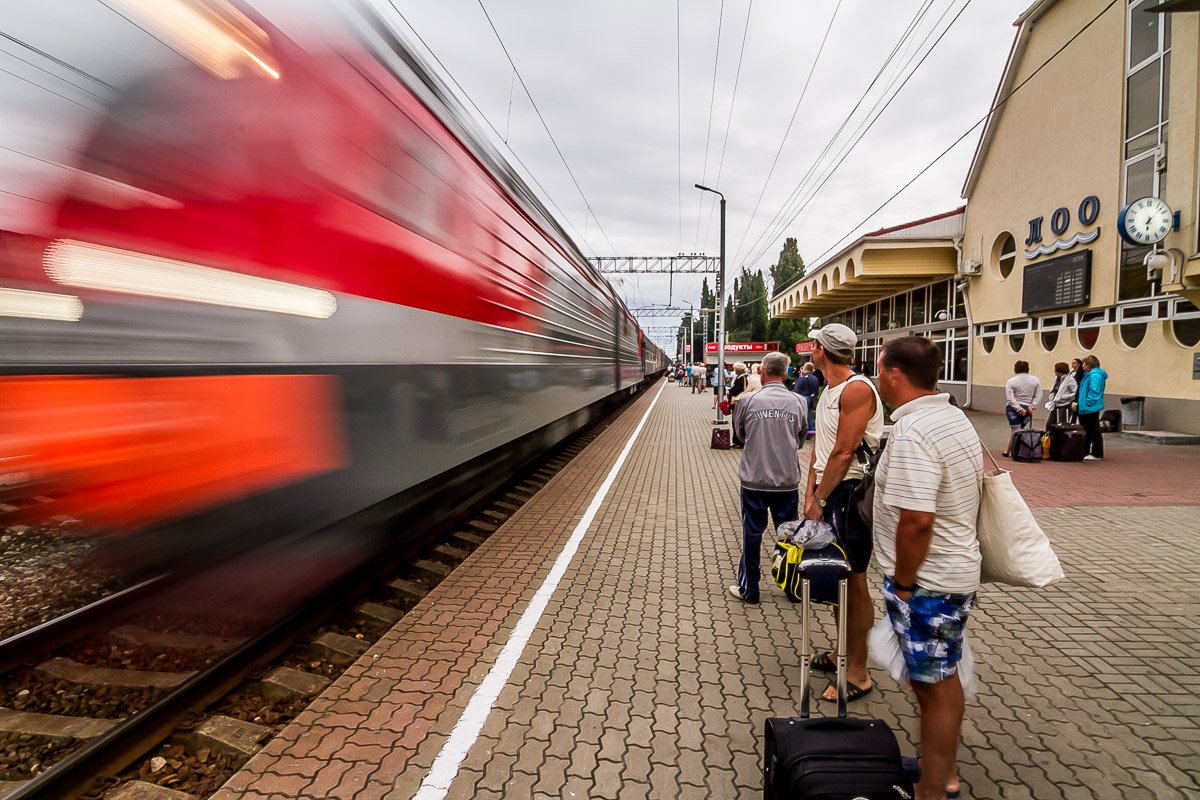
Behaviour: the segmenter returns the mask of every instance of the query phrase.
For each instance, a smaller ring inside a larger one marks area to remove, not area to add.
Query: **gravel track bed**
[[[219,653],[181,649],[155,651],[150,648],[139,648],[98,640],[84,640],[68,647],[62,654],[66,657],[83,664],[115,668],[172,672],[188,672],[201,669],[218,659]]]
[[[190,614],[182,612],[174,612],[169,615],[159,614],[131,617],[128,622],[147,629],[167,633],[179,633],[197,635],[204,635],[232,639],[250,637],[260,632],[272,622],[269,618],[257,618],[246,616],[232,620],[229,615],[218,615],[202,613]]]
[[[0,780],[24,780],[37,776],[82,745],[82,742],[56,738],[0,732]]]
[[[242,688],[225,698],[214,712],[249,722],[271,727],[277,732],[308,706],[313,698],[299,698],[291,700],[272,700],[264,697],[254,689]]]
[[[32,669],[22,668],[7,674],[0,688],[0,706],[19,711],[110,719],[123,719],[145,708],[164,693],[160,690],[97,686],[73,683],[38,673]]]
[[[212,794],[232,776],[242,764],[242,759],[205,748],[192,753],[179,744],[167,744],[159,747],[151,757],[140,762],[136,769],[131,769],[121,774],[121,780],[140,780],[204,798]]]
[[[18,525],[0,529],[0,638],[6,638],[68,613],[126,587],[129,583],[117,575],[98,571],[93,565],[93,555],[102,544],[97,538],[84,535],[65,527],[29,527]]]

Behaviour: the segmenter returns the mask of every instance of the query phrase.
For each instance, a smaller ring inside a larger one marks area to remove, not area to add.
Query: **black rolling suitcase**
[[[801,704],[799,717],[767,719],[765,729],[764,800],[912,800],[914,787],[902,768],[900,746],[889,726],[881,720],[848,718],[846,712],[846,606],[849,566],[840,552],[828,549],[808,554],[798,568],[802,576],[801,595]],[[810,718],[810,582],[821,577],[828,578],[832,571],[838,578],[838,657],[837,662],[838,716],[824,718]]]
[[[1053,425],[1048,427],[1048,431],[1050,438],[1050,459],[1056,461],[1082,461],[1087,453],[1085,433],[1079,425]]]

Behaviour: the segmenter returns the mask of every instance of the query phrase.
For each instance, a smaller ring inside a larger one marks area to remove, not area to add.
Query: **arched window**
[[[992,267],[996,275],[1002,280],[1006,279],[1013,272],[1016,261],[1016,244],[1012,233],[1004,232],[997,237],[992,247],[991,260]]]

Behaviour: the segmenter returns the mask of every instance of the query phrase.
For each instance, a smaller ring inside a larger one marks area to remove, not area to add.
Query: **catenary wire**
[[[815,187],[811,187],[794,211],[784,213],[785,218],[774,235],[766,238],[755,250],[752,258],[746,260],[751,261],[761,258],[770,246],[771,240],[792,223],[813,201],[835,172],[852,152],[916,73],[924,62],[942,40],[972,1],[968,0],[930,47],[921,57],[917,64],[904,78],[894,92],[888,93],[895,80],[907,67],[915,57],[915,53],[903,67],[890,79],[883,95],[878,98],[847,144],[840,148],[838,161],[827,169],[821,168],[823,176]],[[918,53],[953,5],[951,5],[927,35],[916,51]],[[879,103],[884,103],[881,109]]]
[[[462,97],[466,99],[476,111],[480,117],[498,137],[502,137],[499,131],[461,84],[454,76],[440,59],[436,53],[399,9],[393,0],[389,0],[389,4],[400,18],[442,70],[443,74],[455,85]],[[585,237],[557,204],[550,194],[534,175],[532,171],[505,140],[506,148],[520,166],[524,169],[526,174],[541,191],[543,196],[558,213],[561,219],[568,224],[583,241]]]
[[[973,124],[899,189],[853,227],[842,237],[822,253],[814,262],[819,265],[824,257],[832,252],[854,233],[914,183],[990,117],[1064,51],[1116,4],[1117,0],[1111,0],[1106,6],[1023,80],[995,103],[989,111]]]
[[[798,185],[764,228],[750,248],[751,252],[757,252],[765,237],[768,242],[774,240],[781,231],[777,224],[802,188],[816,172],[820,164],[879,80],[887,70],[893,59],[923,18],[935,0],[926,0],[914,15],[871,81],[854,106],[842,121],[837,129],[825,144],[823,148],[806,171]]]
[[[0,31],[0,37],[12,42],[17,45],[37,54],[57,65],[74,73],[90,80],[110,91],[117,92],[117,87],[97,77],[30,44],[3,31]]]
[[[723,18],[724,0],[720,0],[717,36],[714,59],[713,75],[708,116],[701,183],[707,185],[707,169],[711,137],[711,129],[717,83],[721,38],[723,30]],[[709,193],[702,193],[697,209],[696,230],[694,238],[693,250],[698,249],[700,225],[705,197]]]
[[[596,219],[597,225],[614,255],[618,254],[600,220],[591,206],[576,177],[557,142],[522,76],[517,68],[511,55],[482,0],[477,1],[499,43],[532,105],[552,144],[592,217]]]
[[[719,190],[734,108],[736,102],[744,53],[748,34],[750,21],[754,0],[750,0],[748,5],[744,30],[739,53],[732,94],[718,167],[716,179],[714,184]],[[701,251],[706,250],[712,226],[712,218],[716,208],[715,200],[710,205],[708,222],[705,231],[706,235]]]
[[[790,119],[761,190],[736,252],[734,260],[736,262],[746,238],[747,233],[752,225],[763,197],[772,177],[793,125],[825,46],[841,5],[841,0],[838,0],[823,37]]]

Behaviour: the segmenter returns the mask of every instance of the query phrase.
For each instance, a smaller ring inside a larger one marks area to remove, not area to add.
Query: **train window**
[[[388,140],[385,146],[380,165],[381,191],[385,214],[409,229],[438,240],[448,240],[451,226],[453,164],[440,146],[403,113],[393,114],[386,127]]]

